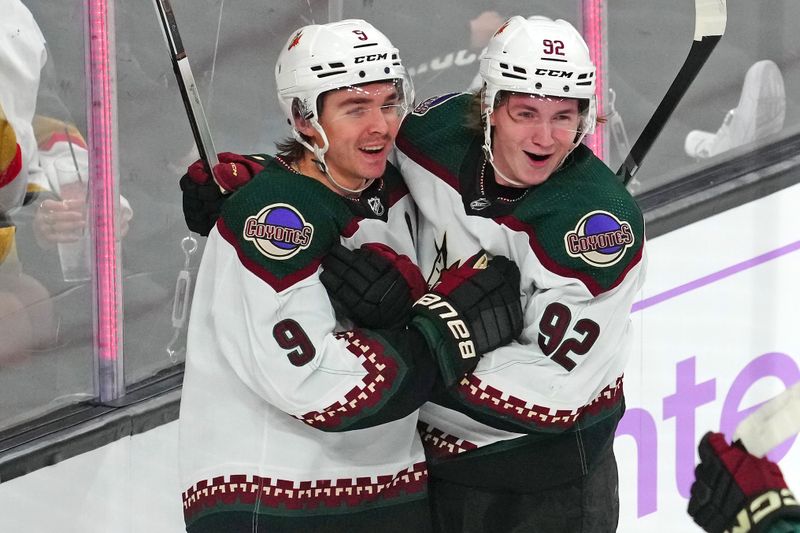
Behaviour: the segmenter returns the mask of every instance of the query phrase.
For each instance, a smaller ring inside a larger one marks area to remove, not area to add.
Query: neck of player
[[[329,166],[327,168],[328,176],[322,171],[314,156],[310,151],[306,150],[302,159],[292,162],[292,168],[302,174],[318,181],[340,196],[354,197],[358,197],[361,191],[373,181],[366,178],[346,178],[336,175],[335,171],[332,172]]]

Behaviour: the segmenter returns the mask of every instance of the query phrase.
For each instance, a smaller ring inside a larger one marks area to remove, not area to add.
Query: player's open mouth
[[[370,146],[360,147],[359,149],[363,152],[364,152],[368,154],[378,154],[384,149],[385,145],[381,145],[379,146]]]
[[[540,155],[532,153],[526,151],[524,152],[528,157],[528,158],[535,162],[540,163],[546,161],[550,158],[552,154]]]

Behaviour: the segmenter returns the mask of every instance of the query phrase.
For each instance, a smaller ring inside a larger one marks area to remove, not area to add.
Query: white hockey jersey
[[[520,339],[483,356],[475,371],[452,390],[442,391],[422,409],[420,429],[427,452],[431,475],[467,485],[528,492],[563,483],[587,473],[596,458],[612,444],[615,427],[624,410],[622,384],[631,338],[630,309],[636,292],[642,286],[645,268],[644,221],[635,202],[611,171],[582,144],[570,155],[564,166],[543,184],[526,190],[498,186],[481,150],[484,135],[465,126],[471,95],[451,94],[424,102],[405,120],[397,140],[397,164],[420,210],[419,265],[432,284],[441,272],[482,249],[511,259],[520,267],[525,324]]]
[[[391,168],[356,201],[337,195],[315,180],[293,173],[277,159],[253,155],[267,168],[228,199],[208,239],[199,272],[191,313],[180,417],[180,467],[187,526],[202,517],[241,513],[267,531],[364,531],[379,528],[385,531],[426,531],[430,528],[426,496],[427,473],[423,449],[416,428],[419,407],[430,390],[415,392],[422,380],[432,384],[435,369],[427,353],[413,352],[399,332],[359,330],[342,331],[319,275],[321,259],[336,242],[352,250],[367,242],[382,242],[413,259],[416,223],[413,205],[397,172]]]

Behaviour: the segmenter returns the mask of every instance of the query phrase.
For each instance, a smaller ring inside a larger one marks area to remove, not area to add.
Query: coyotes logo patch
[[[603,211],[593,211],[582,217],[573,231],[568,232],[564,237],[565,247],[569,256],[581,259],[591,265],[599,267],[608,267],[617,263],[624,255],[627,249],[634,244],[635,238],[630,224],[626,221],[621,221],[611,213]]]
[[[299,212],[293,207],[287,204],[277,203],[265,207],[257,214],[246,219],[243,233],[244,239],[253,243],[260,253],[272,259],[283,260],[289,259],[300,251],[309,247],[313,236],[314,229],[313,225],[307,223]]]

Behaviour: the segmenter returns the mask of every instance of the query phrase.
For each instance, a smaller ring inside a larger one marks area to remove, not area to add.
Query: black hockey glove
[[[183,192],[183,207],[184,217],[188,227],[191,231],[207,236],[218,219],[221,208],[225,201],[228,193],[236,190],[249,181],[254,176],[263,170],[264,166],[252,157],[226,152],[218,154],[220,163],[215,166],[215,174],[220,185],[216,184],[208,171],[208,167],[203,160],[198,160],[188,167],[187,172],[180,180],[180,187]],[[220,190],[219,186],[225,189],[225,194]]]
[[[439,283],[415,303],[412,325],[421,331],[438,363],[445,387],[449,387],[475,368],[482,355],[510,342],[521,333],[523,325],[523,314],[520,298],[520,275],[517,266],[507,258],[499,256],[487,261],[486,255],[482,251],[463,263],[460,267],[442,272]]]
[[[777,520],[784,518],[800,521],[800,507],[792,494],[788,489],[778,465],[765,458],[758,458],[750,454],[738,444],[728,445],[722,434],[709,432],[701,439],[698,449],[701,461],[695,470],[696,479],[691,489],[688,511],[696,523],[709,533],[720,533],[733,530],[754,533],[763,533]]]
[[[410,321],[412,304],[425,292],[427,286],[419,269],[407,256],[398,254],[388,246],[378,243],[366,243],[353,252],[338,244],[322,260],[323,271],[320,278],[338,313],[351,320],[357,325],[369,328],[392,329],[404,327]]]

